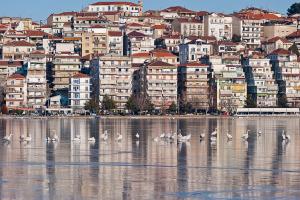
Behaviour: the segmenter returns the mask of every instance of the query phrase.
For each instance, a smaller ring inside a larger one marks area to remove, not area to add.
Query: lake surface
[[[1,138],[10,133],[14,134],[10,144],[0,144],[0,199],[140,199],[278,199],[300,199],[300,118],[275,118],[267,117],[265,118],[237,118],[169,119],[23,119],[0,119],[0,134]],[[192,134],[191,142],[180,144],[161,141],[156,142],[152,139],[163,133],[176,132],[181,131],[183,135]],[[45,138],[54,129],[61,139],[58,143],[46,143]],[[218,139],[214,144],[209,141],[207,135],[211,132],[218,127]],[[19,143],[20,134],[31,134],[33,140],[29,143]],[[281,141],[280,136],[283,130],[291,136],[291,141],[287,144]],[[107,142],[101,141],[100,136],[107,129],[109,137]],[[250,129],[250,141],[244,141],[240,137]],[[120,133],[124,136],[121,142],[115,142],[116,134]],[[72,141],[76,134],[81,136],[81,142],[77,143]],[[97,139],[95,144],[88,143],[88,138],[93,136]],[[199,137],[201,133],[207,133],[204,141],[200,142]],[[233,141],[227,141],[226,132],[233,135]],[[137,131],[140,135],[139,143],[135,137]],[[263,132],[260,138],[255,134],[259,131]]]

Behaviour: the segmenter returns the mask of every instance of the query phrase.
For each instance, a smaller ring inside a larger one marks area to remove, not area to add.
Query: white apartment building
[[[5,99],[8,110],[19,109],[17,108],[22,108],[26,107],[27,101],[26,79],[23,75],[19,74],[14,74],[9,77],[8,78],[6,84],[6,95]]]
[[[78,73],[76,74],[70,78],[69,93],[69,104],[73,111],[77,110],[81,110],[84,109],[85,104],[91,99],[90,95],[91,91],[91,87],[90,78],[88,75],[82,73]]]
[[[62,12],[64,13],[52,14],[47,18],[47,24],[51,26],[53,31],[53,34],[62,34],[64,28],[64,24],[67,23],[71,23],[76,14],[76,12]]]
[[[27,88],[27,101],[28,107],[33,108],[42,108],[45,106],[47,98],[47,90],[46,69],[46,56],[44,53],[40,52],[35,52],[30,55],[30,59],[28,63],[28,69],[26,78]]]
[[[204,35],[207,36],[212,36],[216,37],[217,40],[227,39],[231,39],[232,37],[232,17],[223,15],[224,14],[211,13],[211,14],[204,16]]]
[[[139,1],[138,4],[130,2],[114,1],[112,2],[98,2],[88,5],[88,7],[84,9],[86,10],[84,11],[93,12],[104,12],[119,11],[123,13],[124,15],[129,16],[140,16],[142,13],[143,8],[142,1]]]

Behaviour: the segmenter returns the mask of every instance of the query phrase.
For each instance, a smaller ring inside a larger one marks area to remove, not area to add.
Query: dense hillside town
[[[234,113],[237,108],[295,108],[300,107],[300,14],[291,13],[285,15],[272,11],[250,7],[231,14],[187,9],[181,6],[174,6],[157,10],[144,10],[142,1],[134,2],[98,2],[88,5],[81,11],[69,11],[51,14],[46,21],[36,22],[29,18],[0,17],[0,99],[2,113],[22,113],[26,112],[47,113],[105,113],[109,112],[122,113],[203,113],[213,112]]]

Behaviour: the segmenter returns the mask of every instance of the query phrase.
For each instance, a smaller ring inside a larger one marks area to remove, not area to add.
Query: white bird
[[[139,139],[140,138],[139,133],[136,133],[135,137],[137,138],[135,139]]]
[[[201,133],[203,134],[200,134],[200,140],[204,139],[205,137],[205,133]]]
[[[80,142],[81,140],[81,139],[80,135],[76,135],[74,139],[72,140],[75,142]]]
[[[243,134],[242,138],[245,140],[247,140],[249,138],[249,134],[250,130],[246,130],[248,131],[244,134]]]
[[[24,141],[29,142],[32,140],[30,133],[24,140]]]
[[[233,136],[231,134],[227,133],[227,138],[228,140],[232,140],[233,138]]]
[[[160,136],[161,139],[165,138],[165,134],[163,132]]]
[[[212,132],[211,135],[212,136],[216,136],[217,134],[217,128],[214,129],[216,130]]]
[[[46,137],[46,141],[49,142],[51,141],[51,138],[50,137]]]
[[[178,139],[180,143],[181,142],[186,142],[190,140],[191,138],[191,134],[189,134],[185,136],[182,136]]]
[[[118,137],[116,139],[117,142],[121,142],[122,138],[122,135],[118,133]]]
[[[103,139],[108,135],[107,129],[106,131],[105,129],[104,133],[101,134],[100,138]]]
[[[258,136],[261,136],[262,135],[262,131],[258,131]]]
[[[282,140],[286,140],[286,135],[284,130],[283,129],[281,136]]]
[[[20,141],[24,141],[24,140],[26,136],[23,134],[21,135],[20,136]]]
[[[152,140],[154,140],[154,142],[158,142],[159,138],[160,137],[156,137]]]
[[[8,134],[10,135],[6,136],[3,138],[4,142],[11,142],[11,139],[13,134]]]
[[[93,137],[89,137],[91,138],[88,138],[88,142],[93,142],[93,143],[97,140]]]
[[[210,137],[210,141],[213,142],[215,142],[217,139],[217,137]]]
[[[103,139],[105,141],[109,140],[108,139],[108,135],[106,134]]]
[[[52,138],[51,140],[54,141],[58,141],[59,139],[58,135],[55,133]]]

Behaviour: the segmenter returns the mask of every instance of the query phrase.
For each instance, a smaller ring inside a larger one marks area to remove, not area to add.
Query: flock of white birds
[[[179,133],[163,133],[160,135],[154,138],[153,139],[154,142],[163,141],[167,141],[181,143],[189,142],[191,139],[192,134],[182,135],[180,131]],[[262,131],[258,131],[257,133],[250,133],[250,130],[248,130],[242,135],[242,139],[247,142],[250,138],[251,134],[257,137],[259,137],[262,135]],[[51,135],[46,137],[46,142],[59,142],[59,138],[55,131],[53,130]],[[210,133],[209,138],[210,142],[212,142],[212,143],[217,141],[218,134],[218,130],[216,127],[214,131]],[[284,129],[279,137],[283,142],[287,143],[291,141],[291,139],[290,135],[287,135]],[[30,143],[32,140],[31,134],[27,135],[22,134],[20,137],[20,142]],[[2,138],[3,143],[9,144],[12,141],[13,135],[12,133]],[[106,130],[100,135],[100,139],[105,142],[109,139],[108,135],[109,135],[107,130]],[[119,133],[117,133],[115,137],[115,141],[120,143],[123,139],[123,135]],[[81,142],[81,137],[80,135],[76,135],[72,140],[75,144]],[[234,137],[228,132],[227,131],[226,136],[228,141],[232,141]],[[94,144],[96,141],[95,137],[91,137],[87,139],[89,143]],[[201,133],[200,136],[200,141],[203,141],[205,139],[206,135],[205,133]],[[136,133],[135,138],[138,142],[140,140],[140,136],[139,133]]]

